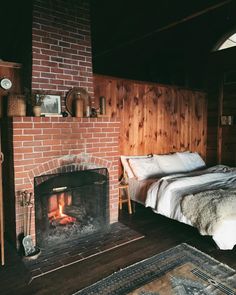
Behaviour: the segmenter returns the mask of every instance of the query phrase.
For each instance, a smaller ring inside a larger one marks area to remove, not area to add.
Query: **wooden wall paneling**
[[[205,159],[206,153],[206,125],[207,111],[206,94],[198,91],[193,91],[171,86],[122,79],[118,78],[94,75],[95,100],[98,99],[98,94],[103,95],[109,98],[107,102],[107,115],[112,116],[119,116],[121,120],[120,153],[130,155],[138,155],[152,153],[164,154],[180,150],[190,150],[199,152]],[[109,80],[109,88],[107,85]]]

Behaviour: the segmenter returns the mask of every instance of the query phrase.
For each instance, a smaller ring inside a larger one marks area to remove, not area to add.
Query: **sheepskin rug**
[[[202,235],[214,235],[214,233],[224,220],[229,219],[236,219],[236,189],[234,188],[232,189],[223,189],[211,190],[193,194],[186,195],[183,199],[181,203],[181,208],[184,215],[191,221],[192,225],[196,227]]]

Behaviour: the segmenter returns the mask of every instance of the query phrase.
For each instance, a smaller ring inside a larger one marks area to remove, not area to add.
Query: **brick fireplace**
[[[8,174],[9,178],[4,185],[8,188],[7,199],[5,199],[7,213],[6,220],[6,228],[8,236],[19,245],[18,240],[20,235],[23,231],[23,215],[19,192],[26,190],[34,194],[34,186],[35,178],[42,175],[47,175],[71,171],[75,171],[98,168],[106,168],[109,176],[109,222],[112,223],[118,221],[118,154],[119,123],[116,119],[104,118],[78,118],[68,117],[64,118],[60,117],[15,117],[8,120],[7,132],[8,156],[6,163],[9,169]],[[31,222],[31,236],[35,242],[35,212],[33,207]]]
[[[42,117],[14,117],[3,120],[3,150],[5,157],[3,168],[5,223],[6,236],[15,244],[19,246],[19,237],[23,230],[23,222],[22,207],[20,203],[20,192],[26,190],[34,194],[34,179],[39,176],[58,173],[96,168],[106,168],[109,176],[109,223],[118,221],[118,155],[119,123],[116,119],[104,118]],[[25,79],[26,87],[34,91],[44,90],[46,93],[60,95],[62,111],[66,111],[65,100],[68,91],[74,87],[82,87],[87,91],[91,99],[91,103],[96,107],[96,98],[94,98],[90,17],[89,0],[54,1],[42,0],[34,0],[32,8],[32,43],[28,44],[31,52],[26,59]],[[35,212],[33,209],[31,221],[31,234],[35,242]]]

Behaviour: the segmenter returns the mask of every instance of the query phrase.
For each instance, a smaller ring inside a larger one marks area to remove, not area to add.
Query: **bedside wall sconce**
[[[234,123],[234,116],[228,116],[224,115],[222,116],[221,117],[221,125],[233,125]]]

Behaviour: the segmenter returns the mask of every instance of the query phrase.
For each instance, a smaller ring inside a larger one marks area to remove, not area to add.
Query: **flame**
[[[61,194],[57,203],[58,204],[58,208],[54,211],[48,213],[49,220],[52,221],[58,220],[58,223],[62,225],[66,225],[66,224],[75,222],[76,220],[76,218],[74,217],[72,217],[63,213],[65,204],[64,197],[65,196]],[[68,203],[71,204],[71,198],[69,198]],[[68,205],[67,202],[66,205]]]
[[[59,223],[62,225],[69,224],[67,223],[72,223],[76,221],[76,218],[72,217],[67,215],[62,212],[63,210],[64,205],[60,204],[59,203],[59,207],[58,214],[59,212],[58,218],[61,219]]]
[[[63,213],[63,208],[64,206],[60,204],[59,205],[59,210],[58,214],[59,212],[59,217],[63,217],[67,216],[67,215]]]

